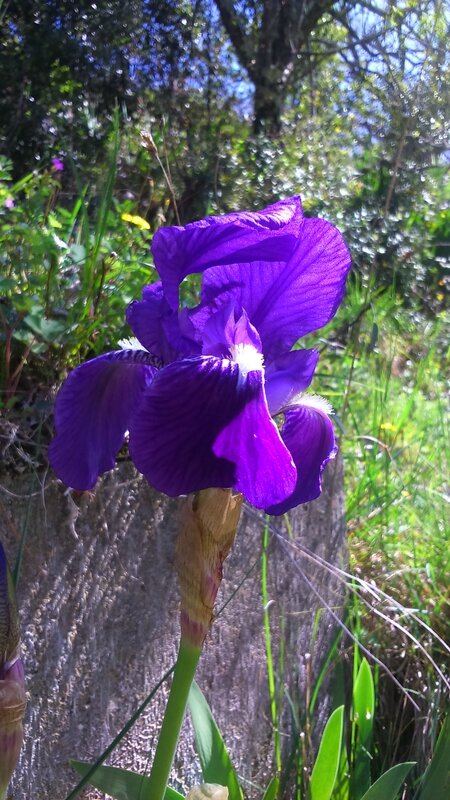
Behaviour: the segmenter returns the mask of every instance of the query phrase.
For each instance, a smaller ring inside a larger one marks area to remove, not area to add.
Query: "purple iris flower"
[[[100,474],[112,468],[128,430],[130,458],[152,486],[172,497],[211,487],[231,487],[241,492],[250,503],[276,515],[320,495],[322,467],[336,454],[335,439],[327,402],[304,393],[312,381],[319,354],[314,350],[291,350],[299,338],[329,323],[342,299],[351,258],[341,235],[328,221],[304,218],[299,197],[278,202],[259,212],[241,212],[201,220],[185,226],[160,229],[153,238],[152,251],[161,280],[144,288],[142,300],[131,303],[126,316],[139,345],[102,355],[78,367],[69,375],[56,400],[55,415],[56,436],[48,452],[55,472],[66,484],[80,491],[92,488]],[[185,277],[196,272],[203,275],[200,303],[194,308],[179,307],[179,286]]]

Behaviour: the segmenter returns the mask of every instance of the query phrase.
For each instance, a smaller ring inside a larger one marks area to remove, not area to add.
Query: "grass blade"
[[[269,599],[267,585],[268,556],[269,538],[269,529],[267,523],[264,529],[261,568],[261,581],[262,597],[264,612],[264,630],[269,694],[271,719],[274,732],[274,751],[277,773],[281,774],[281,748],[280,737],[278,727],[278,717],[276,683],[272,647],[269,612]]]

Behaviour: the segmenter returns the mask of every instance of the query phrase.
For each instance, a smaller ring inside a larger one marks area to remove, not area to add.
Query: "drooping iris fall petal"
[[[254,379],[255,372],[243,377],[238,366],[229,360],[212,357],[201,357],[173,363],[158,374],[145,394],[141,407],[130,428],[130,453],[135,464],[153,486],[172,497],[210,487],[237,487],[242,483],[249,486],[252,478],[246,477],[249,467],[242,467],[242,459],[247,460],[252,469],[267,469],[273,484],[274,466],[264,464],[271,457],[290,473],[280,485],[268,486],[269,481],[261,477],[260,482],[274,496],[280,497],[292,490],[295,483],[295,472],[290,457],[271,418],[261,405],[261,377]]]
[[[321,491],[321,476],[326,463],[336,455],[336,446],[333,425],[327,413],[323,409],[309,405],[299,405],[286,412],[284,425],[281,432],[282,438],[293,457],[297,470],[297,479],[295,488],[292,494],[279,504],[271,504],[266,507],[266,512],[275,515],[283,514],[299,504],[308,502],[318,497]]]
[[[236,475],[233,488],[242,493],[251,504],[258,508],[267,507],[267,498],[272,498],[270,504],[283,500],[292,493],[296,482],[296,470],[291,454],[283,443],[276,425],[270,416],[265,398],[261,372],[253,371],[248,374],[246,381],[248,387],[252,389],[252,396],[239,414],[223,427],[213,446],[216,455],[233,460],[236,465]]]
[[[156,371],[155,358],[145,351],[133,350],[123,350],[106,354],[85,363],[71,372],[58,394],[55,405],[55,421],[56,435],[49,448],[49,460],[56,473],[68,486],[81,491],[91,489],[95,484],[100,474],[114,467],[116,456],[122,445],[132,417],[139,407],[144,391],[151,381]]]

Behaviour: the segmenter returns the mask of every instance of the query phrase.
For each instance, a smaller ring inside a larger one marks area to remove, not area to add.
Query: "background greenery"
[[[290,193],[301,193],[307,215],[327,217],[343,231],[352,252],[354,266],[345,303],[330,326],[310,341],[323,350],[315,388],[331,401],[337,413],[346,472],[346,498],[352,574],[366,584],[353,584],[346,621],[361,643],[380,659],[415,698],[416,710],[386,673],[375,670],[377,706],[373,748],[373,777],[400,761],[428,762],[445,704],[442,674],[448,665],[443,641],[448,637],[448,475],[450,455],[448,421],[448,250],[450,227],[448,172],[448,52],[446,48],[449,9],[439,0],[384,2],[229,0],[145,0],[69,3],[51,0],[11,0],[0,5],[2,36],[0,47],[0,399],[3,418],[0,443],[4,462],[11,469],[37,468],[45,463],[45,446],[51,431],[52,391],[71,366],[114,347],[130,333],[124,322],[124,309],[154,277],[150,248],[152,235],[159,226],[244,207],[258,208]],[[353,669],[348,640],[342,640],[340,656],[329,660]],[[390,598],[367,591],[373,583]],[[186,297],[196,289],[187,284]]]

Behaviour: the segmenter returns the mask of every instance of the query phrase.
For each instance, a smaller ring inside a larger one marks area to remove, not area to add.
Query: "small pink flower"
[[[62,161],[58,158],[54,157],[51,162],[53,170],[57,172],[59,172],[64,170],[64,165]]]
[[[6,198],[4,202],[4,207],[11,209],[15,206],[14,199],[10,196]]]

